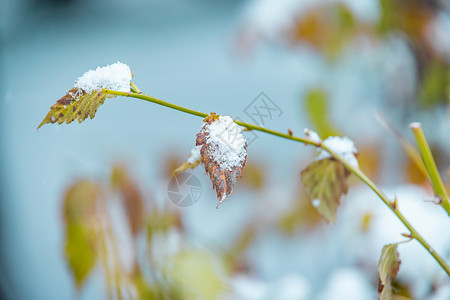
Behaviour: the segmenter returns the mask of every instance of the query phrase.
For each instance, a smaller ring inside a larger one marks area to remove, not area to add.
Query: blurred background
[[[1,0],[0,5],[0,162],[1,232],[0,281],[1,299],[375,299],[377,294],[377,265],[383,245],[404,240],[400,233],[407,232],[374,194],[354,178],[349,193],[342,199],[335,224],[327,224],[316,211],[301,186],[300,173],[314,158],[315,149],[261,133],[245,133],[250,140],[243,182],[217,211],[215,193],[202,165],[190,173],[200,181],[201,195],[195,206],[179,207],[170,202],[167,192],[172,170],[184,162],[195,143],[195,135],[203,124],[199,118],[131,98],[108,99],[93,120],[65,125],[50,124],[35,130],[52,105],[70,89],[77,78],[90,69],[120,61],[129,65],[134,75],[133,81],[144,93],[205,113],[213,112],[254,123],[248,110],[264,97],[280,111],[263,120],[265,127],[302,136],[304,127],[316,130],[321,137],[340,135],[352,138],[359,150],[359,166],[391,196],[397,195],[400,209],[440,254],[450,261],[450,220],[441,208],[433,204],[433,194],[428,180],[404,149],[415,144],[407,124],[421,121],[446,186],[450,184],[450,3],[445,0],[338,0],[334,1],[270,0],[183,0]],[[398,246],[402,263],[394,288],[397,299],[450,299],[450,280],[425,250],[414,241]]]

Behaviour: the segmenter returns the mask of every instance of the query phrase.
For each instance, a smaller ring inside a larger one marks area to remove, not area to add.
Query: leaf
[[[428,109],[436,107],[439,104],[445,104],[449,86],[450,86],[450,76],[449,72],[450,68],[450,64],[440,60],[434,59],[426,68],[423,80],[422,85],[419,92],[419,104],[423,107]]]
[[[48,123],[56,123],[61,124],[65,121],[67,125],[77,119],[78,119],[79,124],[88,117],[93,119],[99,107],[104,103],[105,99],[115,97],[115,95],[108,94],[102,90],[97,90],[88,94],[82,89],[73,88],[67,92],[66,95],[59,99],[55,104],[51,106],[49,112],[40,124],[37,129]]]
[[[77,288],[81,288],[88,275],[92,272],[96,262],[98,254],[96,248],[97,233],[96,218],[96,206],[101,192],[99,186],[87,180],[82,180],[71,186],[66,192],[63,205],[65,230],[65,241],[64,252],[66,260],[73,275]]]
[[[129,225],[130,230],[133,236],[136,236],[143,227],[144,225],[144,201],[138,187],[128,174],[124,167],[116,166],[113,170],[111,174],[111,183],[113,188],[119,191],[125,210]]]
[[[200,152],[201,146],[197,146],[192,149],[190,154],[189,155],[187,160],[182,164],[174,170],[172,174],[175,175],[188,169],[193,169],[197,167],[200,163],[201,156]]]
[[[228,116],[219,116],[212,113],[204,119],[205,123],[201,130],[196,136],[196,145],[201,147],[200,149],[201,161],[210,177],[213,187],[216,191],[218,200],[217,208],[224,202],[237,186],[237,182],[238,178],[242,178],[242,170],[245,165],[247,156],[247,142],[242,133],[242,129]]]
[[[328,158],[315,161],[302,171],[301,178],[303,184],[308,194],[312,200],[313,205],[328,222],[334,222],[336,218],[336,212],[340,202],[340,196],[347,193],[348,187],[347,180],[350,174],[350,173],[342,163],[332,158]]]
[[[314,128],[320,136],[324,139],[330,136],[339,136],[341,135],[334,127],[331,123],[328,108],[328,98],[325,92],[322,88],[315,88],[308,91],[305,97],[304,104],[308,117]]]
[[[400,267],[401,261],[399,260],[399,256],[397,250],[398,243],[388,244],[383,247],[381,255],[378,266],[379,279],[378,284],[378,300],[388,300],[392,299],[392,288],[391,284],[396,277]]]
[[[168,266],[167,271],[167,275],[173,280],[174,286],[178,292],[177,294],[183,299],[193,299],[213,300],[218,299],[223,292],[226,285],[225,276],[227,272],[225,264],[219,257],[203,251],[197,250],[183,250],[175,255]]]
[[[357,21],[348,7],[343,4],[333,3],[326,3],[328,4],[319,5],[307,10],[297,18],[289,36],[292,42],[301,42],[309,44],[325,54],[332,60],[336,58],[347,42],[353,39],[361,26]]]

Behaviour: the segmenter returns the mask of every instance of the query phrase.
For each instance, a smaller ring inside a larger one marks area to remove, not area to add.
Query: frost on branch
[[[87,117],[94,118],[99,107],[104,103],[105,99],[115,97],[115,95],[111,95],[103,91],[103,89],[110,89],[125,92],[129,92],[132,75],[130,68],[126,65],[119,62],[105,67],[99,67],[95,70],[90,70],[76,80],[75,86],[71,89],[51,107],[49,112],[38,127],[38,129],[45,124],[50,123],[56,123],[60,124],[64,122],[68,124],[77,119],[79,123],[85,120]]]
[[[401,261],[399,260],[399,256],[397,250],[398,242],[393,244],[388,244],[383,247],[381,255],[378,266],[379,279],[378,284],[378,299],[383,300],[388,300],[392,298],[392,288],[391,284],[397,275],[400,267]]]
[[[216,191],[218,200],[217,208],[223,202],[224,202],[236,187],[238,178],[242,178],[242,170],[245,164],[247,156],[247,142],[242,132],[241,127],[236,124],[230,116],[219,116],[212,112],[204,121],[206,123],[196,137],[196,145],[201,146],[200,151],[201,161],[204,165],[206,171],[210,176],[213,186]]]

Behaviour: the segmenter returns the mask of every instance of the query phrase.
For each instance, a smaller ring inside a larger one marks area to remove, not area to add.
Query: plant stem
[[[410,232],[412,238],[416,239],[433,257],[439,264],[450,277],[450,267],[446,262],[415,229],[412,225],[404,216],[399,210],[397,205],[390,201],[386,195],[377,187],[375,183],[368,178],[358,167],[354,167],[351,165],[343,158],[333,151],[325,145],[323,143],[320,147],[328,152],[335,158],[345,165],[348,170],[352,173],[373,190],[386,205],[398,218]]]
[[[346,160],[322,143],[317,143],[309,139],[292,136],[287,134],[264,128],[253,124],[237,121],[234,122],[237,124],[243,126],[249,129],[263,132],[286,139],[311,145],[321,148],[328,152],[336,159],[345,165],[347,169],[373,190],[379,197],[398,218],[410,232],[412,237],[416,239],[432,256],[450,277],[450,267],[445,261],[425,240],[415,229],[398,209],[397,205],[393,205],[387,197],[360,169],[349,164]],[[104,89],[103,91],[109,94],[120,96],[137,98],[164,106],[190,114],[202,117],[208,116],[208,114],[185,108],[141,93],[130,93]]]
[[[435,196],[439,198],[439,202],[450,217],[450,205],[449,198],[447,194],[446,190],[441,178],[428,143],[425,136],[420,123],[415,122],[410,124],[410,127],[415,137],[419,150],[421,156],[424,163],[430,180],[435,194]]]

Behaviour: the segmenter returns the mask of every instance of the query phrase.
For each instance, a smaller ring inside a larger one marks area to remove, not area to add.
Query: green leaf
[[[378,296],[379,300],[392,300],[392,288],[391,284],[397,275],[401,263],[397,250],[398,243],[393,244],[388,244],[383,247],[381,255],[378,266],[379,279],[378,284]]]
[[[350,173],[342,163],[332,158],[328,158],[316,161],[315,161],[302,171],[301,175],[301,179],[306,191],[312,200],[313,205],[328,222],[334,222],[336,218],[336,212],[340,202],[340,196],[347,193],[348,187],[347,178],[349,177]]]
[[[63,206],[65,230],[65,241],[64,252],[66,260],[74,278],[77,288],[81,288],[84,282],[93,269],[97,260],[96,241],[97,241],[96,210],[97,203],[100,195],[100,188],[95,184],[84,180],[76,183],[68,189],[65,195]]]
[[[419,102],[423,108],[432,108],[447,101],[446,97],[447,97],[448,90],[450,87],[450,65],[442,61],[435,59],[427,66],[422,84],[419,93]]]
[[[115,97],[115,95],[106,94],[103,90],[94,91],[88,94],[86,94],[82,89],[73,88],[68,91],[66,95],[59,99],[55,104],[51,106],[49,112],[37,128],[38,129],[45,124],[50,123],[55,123],[62,124],[63,122],[70,123],[77,119],[79,123],[85,120],[87,117],[94,118],[99,107],[104,103],[105,99]]]
[[[224,292],[226,269],[223,262],[217,257],[202,251],[196,250],[185,250],[180,252],[173,257],[171,266],[168,270],[167,275],[174,280],[175,286],[182,299],[195,299],[212,300],[219,299],[220,295]]]
[[[330,118],[328,108],[328,98],[326,94],[323,89],[319,88],[315,88],[308,91],[305,97],[304,103],[306,111],[315,131],[324,139],[330,136],[340,136],[341,134],[337,131],[329,120]]]

